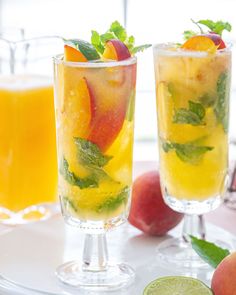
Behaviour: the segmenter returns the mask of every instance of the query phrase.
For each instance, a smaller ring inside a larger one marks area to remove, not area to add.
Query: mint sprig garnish
[[[184,40],[187,40],[192,37],[200,34],[213,33],[217,34],[221,36],[222,36],[224,30],[230,32],[232,29],[232,27],[230,23],[221,21],[215,21],[217,22],[208,19],[195,21],[191,19],[191,20],[198,28],[199,32],[191,30],[185,30],[183,34]],[[203,30],[207,27],[208,31]]]
[[[96,60],[100,59],[100,57],[93,45],[86,41],[79,39],[64,39],[64,44],[68,45],[78,50],[85,56],[87,60]]]
[[[189,164],[195,165],[199,163],[201,160],[204,154],[214,149],[213,147],[209,146],[205,146],[199,145],[194,142],[187,143],[183,144],[172,142],[161,140],[161,145],[163,150],[167,153],[174,150],[177,156],[180,160]]]
[[[203,120],[205,116],[205,108],[199,103],[197,103],[193,101],[189,101],[188,104],[189,104],[189,108],[188,109],[182,108],[175,110],[175,112],[173,118],[173,123],[180,124],[189,124],[194,126],[203,125],[204,125],[204,121]]]
[[[231,253],[228,249],[224,249],[218,246],[213,243],[200,239],[197,238],[193,236],[190,236],[191,240],[192,247],[201,258],[210,265],[214,268],[216,268],[223,259]]]
[[[215,22],[211,20],[207,19],[208,20],[199,20],[197,23],[205,26],[211,31],[221,36],[222,36],[223,31],[225,30],[229,32],[231,31],[232,27],[230,23],[221,21],[217,21]]]
[[[110,40],[113,39],[117,39],[121,41],[126,45],[129,50],[131,54],[135,54],[138,52],[143,51],[151,46],[151,44],[147,44],[138,46],[135,46],[135,40],[134,36],[128,36],[128,35],[125,29],[118,21],[114,21],[106,32],[100,35],[97,31],[93,30],[92,29],[91,42],[92,44],[97,51],[102,55],[105,49],[105,43]]]

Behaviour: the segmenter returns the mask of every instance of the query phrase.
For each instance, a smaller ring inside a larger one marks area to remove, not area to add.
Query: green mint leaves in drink
[[[113,181],[107,173],[102,169],[112,158],[111,156],[103,155],[98,146],[95,144],[85,139],[79,138],[74,138],[75,143],[77,148],[78,156],[78,165],[83,165],[83,167],[87,168],[88,172],[88,176],[84,178],[79,177],[69,170],[69,165],[66,159],[64,157],[60,166],[60,173],[68,183],[72,185],[77,186],[81,189],[90,188],[94,188],[98,187],[101,179],[106,179],[110,181]]]
[[[94,30],[92,30],[91,41],[92,44],[97,51],[98,52],[102,55],[105,49],[105,43],[110,40],[114,39],[118,39],[119,40],[125,44],[129,50],[131,54],[135,54],[138,52],[143,51],[151,46],[151,44],[147,44],[138,46],[135,46],[135,40],[134,36],[128,36],[126,30],[118,21],[114,21],[111,25],[110,27],[105,33],[101,34]]]
[[[167,153],[171,151],[174,151],[180,160],[189,164],[191,164],[195,165],[199,163],[204,155],[204,154],[214,149],[210,146],[206,146],[198,145],[194,142],[187,143],[183,144],[172,142],[165,141],[161,140],[161,145],[163,150]]]
[[[98,213],[102,213],[115,210],[121,206],[123,202],[124,206],[127,202],[129,195],[129,188],[127,187],[125,187],[121,192],[116,195],[112,196],[108,196],[108,198],[100,204],[97,206],[96,210]]]
[[[221,123],[225,132],[227,132],[228,128],[228,111],[229,91],[230,93],[229,84],[229,74],[228,76],[227,72],[224,72],[222,73],[221,73],[217,81],[217,100],[216,105],[214,109],[215,114],[219,123]]]
[[[203,106],[199,103],[193,102],[194,101],[189,101],[188,104],[189,104],[189,108],[188,109],[182,108],[175,110],[175,112],[173,118],[173,123],[180,124],[189,124],[194,126],[203,125],[205,124],[203,120],[205,116],[205,110]]]
[[[74,138],[75,143],[77,148],[79,159],[79,160],[83,165],[93,167],[98,167],[100,168],[106,165],[112,158],[112,156],[103,155],[98,146],[90,141],[87,140],[82,138],[76,137],[78,138]]]
[[[77,186],[81,189],[89,188],[93,188],[98,187],[98,182],[95,176],[96,175],[89,175],[88,177],[82,178],[79,177],[69,170],[69,165],[66,159],[64,158],[63,158],[61,163],[60,164],[59,172],[70,185]]]
[[[192,247],[201,258],[210,265],[214,268],[216,268],[223,259],[231,253],[228,249],[224,249],[212,243],[205,240],[199,239],[193,236],[190,236],[191,240]]]

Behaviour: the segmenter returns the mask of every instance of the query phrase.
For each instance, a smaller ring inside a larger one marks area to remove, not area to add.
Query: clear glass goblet
[[[55,92],[58,150],[59,176],[59,193],[61,202],[62,212],[66,223],[77,227],[85,233],[83,258],[79,261],[68,262],[58,267],[56,274],[61,281],[69,286],[86,288],[96,290],[107,290],[120,288],[132,282],[134,278],[134,272],[132,268],[124,263],[114,264],[109,260],[106,239],[106,232],[125,222],[129,211],[130,195],[130,189],[132,181],[132,160],[136,71],[136,58],[133,57],[123,61],[112,62],[65,62],[62,56],[54,57]]]
[[[153,47],[156,85],[160,170],[161,184],[165,202],[174,210],[185,214],[185,218],[182,238],[169,239],[160,244],[158,248],[159,256],[169,263],[178,265],[182,268],[198,268],[206,264],[192,251],[189,241],[190,234],[203,238],[206,237],[203,214],[215,209],[219,206],[226,189],[228,174],[228,135],[229,105],[231,70],[231,51],[230,46],[221,50],[217,50],[215,54],[180,49],[173,44],[160,44]]]

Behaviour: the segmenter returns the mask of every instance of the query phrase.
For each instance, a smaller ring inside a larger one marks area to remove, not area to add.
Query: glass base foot
[[[182,213],[186,213],[192,215],[201,215],[209,212],[214,210],[219,207],[219,206],[222,202],[222,197],[219,195],[208,199],[203,201],[189,200],[181,199],[177,199],[174,197],[168,194],[167,190],[166,192],[165,201],[169,207],[170,207],[175,211]]]
[[[198,254],[192,249],[191,245],[180,238],[172,238],[163,242],[159,245],[157,249],[158,257],[160,259],[164,262],[174,266],[175,267],[186,270],[194,270],[194,269],[198,270],[202,269],[207,270],[212,270],[212,268],[198,256]]]
[[[73,261],[64,264],[58,267],[56,271],[56,275],[60,281],[70,287],[77,288],[82,288],[100,291],[115,290],[131,284],[134,280],[135,276],[134,270],[129,266],[125,264],[120,264],[108,265],[106,269],[102,271],[95,271],[87,270],[83,265],[78,262]]]

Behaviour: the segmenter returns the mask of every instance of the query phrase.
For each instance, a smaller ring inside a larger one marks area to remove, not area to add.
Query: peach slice
[[[88,83],[85,77],[81,79],[78,84],[78,88],[77,88],[79,93],[78,97],[79,99],[78,104],[78,108],[80,111],[80,125],[82,130],[80,131],[81,135],[84,134],[88,133],[88,129],[90,125],[92,117],[92,109],[93,99],[92,94],[88,85]]]
[[[217,47],[217,49],[222,49],[226,48],[226,46],[220,35],[217,34],[213,32],[211,32],[207,34],[202,35],[207,37],[209,38],[214,42]]]
[[[87,60],[85,56],[78,50],[75,48],[68,45],[64,45],[64,57],[65,61],[78,62],[87,62]]]
[[[105,50],[103,54],[103,58],[113,60],[119,61],[124,60],[131,57],[131,55],[128,49],[124,43],[119,40],[115,39],[110,39],[112,40],[107,41],[105,45]]]
[[[82,77],[76,81],[76,84],[71,83],[70,79],[66,77],[64,87],[64,96],[62,112],[64,123],[68,128],[74,136],[82,137],[84,138],[88,136],[91,119],[92,115],[91,111],[92,109],[91,105],[93,100],[91,97],[91,95],[86,78]],[[71,90],[72,85],[74,90]]]
[[[212,54],[216,52],[217,48],[217,47],[212,39],[206,36],[202,35],[197,35],[199,36],[194,36],[187,40],[181,47],[182,48],[188,50],[201,51],[205,51]]]
[[[107,83],[100,84],[94,83],[91,79],[88,86],[90,91],[91,105],[91,121],[89,129],[89,134],[87,139],[94,143],[98,145],[102,152],[105,152],[117,138],[123,126],[125,119],[132,91],[134,91],[133,79],[135,79],[136,73],[136,65],[130,66],[125,69],[121,68],[119,70],[125,75],[121,86],[117,87],[111,84],[109,80],[103,81]]]
[[[98,145],[98,146],[103,152],[107,150],[109,146],[113,143],[122,128],[125,117],[128,103],[128,98],[125,96],[118,101],[116,99],[102,110],[99,106],[101,103],[100,99],[94,93],[89,86],[91,109],[91,120],[89,130],[88,140]],[[103,104],[107,104],[103,100]]]

